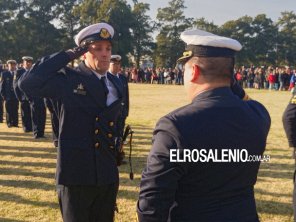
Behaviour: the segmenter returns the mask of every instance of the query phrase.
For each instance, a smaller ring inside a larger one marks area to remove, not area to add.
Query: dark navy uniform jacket
[[[37,62],[25,76],[19,81],[21,89],[26,93],[33,96],[38,96],[61,101],[61,108],[59,118],[60,131],[59,132],[59,143],[57,161],[57,170],[56,174],[57,184],[70,185],[96,185],[118,183],[118,170],[116,164],[115,152],[114,148],[115,144],[115,138],[117,135],[116,122],[120,112],[122,92],[122,87],[118,78],[108,74],[108,78],[113,84],[118,91],[119,99],[107,107],[105,91],[102,82],[82,62],[76,70],[65,66],[70,62],[69,56],[64,52],[60,52],[46,57]]]
[[[5,101],[6,100],[17,100],[14,90],[14,85],[17,84],[16,80],[16,74],[13,74],[9,71],[5,71],[2,73],[1,80],[1,94]]]
[[[128,81],[127,77],[121,74],[119,74],[119,78],[122,82],[123,86],[123,101],[124,105],[123,108],[123,112],[122,114],[125,119],[128,116],[129,112],[129,94]]]
[[[19,84],[15,84],[13,85],[16,96],[19,101],[24,101],[28,100],[27,96],[24,94],[25,93],[21,91],[18,85]],[[16,76],[16,80],[17,82],[26,71],[25,69],[19,69],[18,71],[17,69]]]
[[[286,133],[288,140],[289,146],[292,147],[296,147],[296,93],[294,90],[291,100],[290,100],[288,105],[285,110],[282,118],[284,129]]]
[[[250,155],[261,155],[265,149],[267,136],[270,126],[270,117],[266,109],[259,103],[255,101],[243,101],[233,94],[230,88],[222,87],[200,93],[192,103],[173,112],[160,119],[156,126],[153,137],[153,145],[147,160],[147,165],[142,174],[139,199],[137,207],[139,222],[164,222],[168,221],[189,222],[245,222],[258,221],[253,188],[256,181],[260,162],[238,162],[234,163],[196,162],[170,162],[170,149],[177,149],[181,151],[185,149],[218,149],[246,149]]]

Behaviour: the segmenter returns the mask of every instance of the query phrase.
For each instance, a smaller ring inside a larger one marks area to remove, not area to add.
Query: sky
[[[202,0],[185,0],[185,6],[188,7],[184,10],[187,17],[198,18],[204,17],[208,22],[212,22],[217,25],[221,25],[230,20],[235,20],[241,17],[247,15],[253,17],[259,14],[266,14],[268,18],[271,18],[274,22],[277,21],[283,11],[292,11],[296,14],[296,0]],[[138,0],[138,2],[150,3],[150,10],[148,14],[154,20],[156,19],[157,9],[160,8],[167,7],[169,0]],[[131,5],[133,5],[132,0],[126,0]]]

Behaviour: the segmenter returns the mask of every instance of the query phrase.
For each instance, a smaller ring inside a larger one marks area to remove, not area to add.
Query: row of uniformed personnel
[[[6,116],[6,122],[8,127],[18,127],[18,114],[19,104],[20,102],[22,125],[24,132],[33,132],[34,138],[43,138],[44,134],[46,118],[46,106],[50,112],[53,135],[53,141],[56,148],[58,145],[59,123],[58,115],[59,117],[59,102],[49,99],[27,95],[19,88],[18,83],[19,80],[25,72],[29,71],[33,63],[33,58],[29,56],[22,57],[22,61],[23,59],[22,68],[18,69],[16,67],[17,64],[15,60],[8,60],[7,62],[8,70],[0,70],[1,76],[0,90],[1,94],[0,99],[0,121],[3,122],[3,98],[5,102]],[[122,133],[125,125],[125,120],[128,115],[129,105],[128,82],[126,77],[120,73],[121,59],[121,55],[112,55],[109,71],[112,74],[118,77],[122,82],[124,89],[124,103],[123,112],[120,124],[121,133]]]
[[[30,95],[26,95],[20,90],[18,86],[18,82],[22,75],[30,69],[32,65],[33,58],[28,56],[23,56],[23,65],[21,69],[17,69],[17,64],[15,60],[8,60],[7,62],[8,70],[1,70],[1,83],[0,81],[1,105],[3,105],[3,99],[5,103],[6,115],[6,123],[8,127],[18,127],[18,116],[19,102],[21,107],[21,111],[22,125],[24,132],[33,132],[34,138],[40,138],[44,137],[44,132],[46,117],[46,109],[44,103],[43,98],[39,97],[31,97]],[[1,117],[3,123],[3,107],[2,108]]]

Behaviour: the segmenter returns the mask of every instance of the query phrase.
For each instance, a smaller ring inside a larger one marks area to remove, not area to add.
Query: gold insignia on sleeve
[[[82,90],[84,90],[84,86],[80,83],[77,88],[77,89]]]
[[[100,35],[101,38],[106,39],[110,38],[111,34],[109,33],[107,29],[103,28],[102,28],[99,35]]]
[[[79,85],[78,83],[77,89],[75,89],[72,91],[76,94],[82,95],[86,95],[86,92],[83,85],[82,84],[81,82]]]

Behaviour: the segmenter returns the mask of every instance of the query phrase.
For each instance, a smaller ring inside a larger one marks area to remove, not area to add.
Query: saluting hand
[[[72,49],[67,50],[66,53],[69,55],[70,59],[70,60],[74,60],[74,59],[78,58],[84,54],[88,51],[88,48],[89,44],[84,44],[84,45],[76,47]]]

